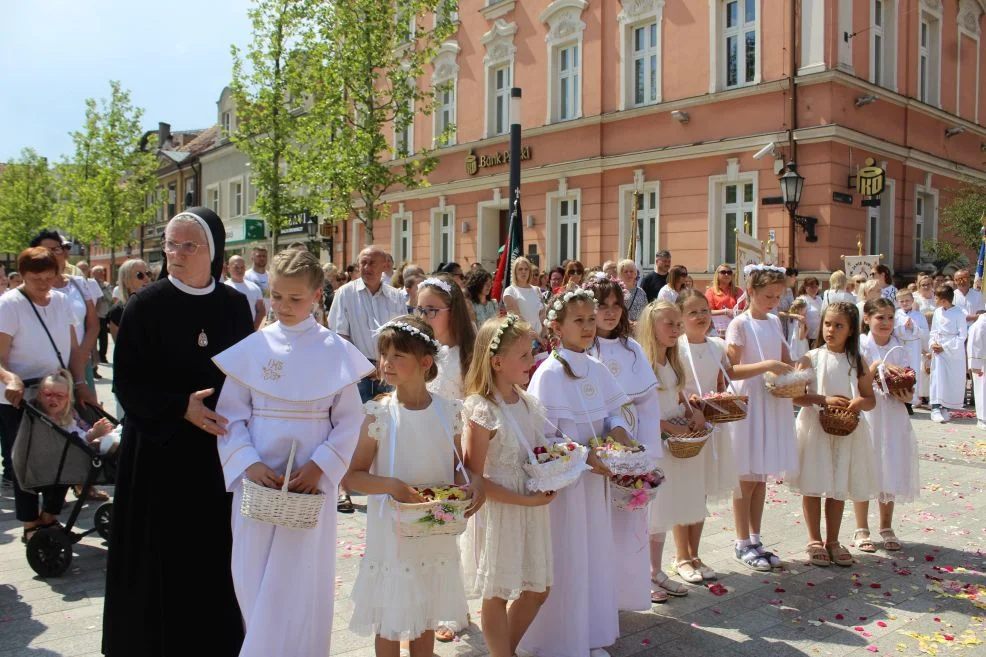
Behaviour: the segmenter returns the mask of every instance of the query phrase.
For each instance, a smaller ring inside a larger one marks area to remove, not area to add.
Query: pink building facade
[[[391,220],[376,223],[374,241],[393,252],[397,261],[414,261],[427,268],[449,261],[493,267],[504,237],[508,195],[508,87],[521,86],[524,158],[522,192],[525,250],[537,255],[542,270],[574,257],[589,265],[624,256],[629,246],[633,195],[637,192],[638,263],[651,269],[656,250],[667,249],[693,272],[708,272],[734,257],[736,227],[764,241],[774,234],[784,264],[790,250],[788,211],[762,199],[781,195],[777,177],[786,161],[795,160],[806,183],[798,214],[817,218],[818,242],[808,243],[801,228],[796,233],[796,261],[802,271],[828,272],[840,267],[839,255],[855,253],[858,239],[867,253],[882,253],[895,271],[910,272],[927,265],[926,240],[948,238],[938,228],[939,210],[964,180],[986,181],[986,98],[982,98],[986,51],[981,42],[986,0],[505,0],[488,2],[460,1],[458,33],[441,48],[427,84],[452,83],[433,116],[419,116],[406,137],[416,150],[429,146],[447,124],[455,125],[455,140],[440,150],[441,160],[426,189],[390,193]],[[887,172],[879,207],[867,207],[849,181],[869,158]],[[352,263],[366,239],[353,219],[337,229],[333,261]]]

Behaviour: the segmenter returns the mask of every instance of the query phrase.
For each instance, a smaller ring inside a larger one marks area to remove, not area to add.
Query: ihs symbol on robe
[[[264,380],[279,380],[282,376],[282,371],[284,364],[282,361],[271,359],[266,366],[263,367],[263,376]]]
[[[586,398],[591,398],[596,395],[597,391],[594,385],[589,382],[585,382],[581,387],[582,394]]]

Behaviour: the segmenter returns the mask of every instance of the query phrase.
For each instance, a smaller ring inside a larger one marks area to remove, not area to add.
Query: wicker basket
[[[292,443],[283,484],[281,489],[266,488],[244,477],[242,481],[242,498],[240,508],[240,514],[253,520],[291,529],[311,529],[317,526],[325,499],[325,493],[308,494],[298,493],[288,491],[288,485],[296,452],[297,443]]]
[[[527,487],[531,492],[557,492],[578,480],[582,473],[590,469],[586,462],[588,455],[588,447],[575,443],[571,443],[575,448],[571,450],[569,459],[556,459],[543,463],[534,461],[523,464],[523,469],[528,476]]]
[[[829,406],[823,406],[819,411],[819,418],[821,426],[826,433],[836,436],[849,436],[856,428],[859,421],[859,413],[848,408]]]
[[[700,453],[714,429],[712,423],[707,423],[704,427],[689,433],[674,435],[662,432],[662,438],[666,447],[675,458],[692,458]],[[676,418],[668,421],[676,424],[687,425],[687,418]]]
[[[916,383],[916,374],[914,370],[909,367],[904,368],[889,366],[884,368],[884,380],[890,393],[896,392],[909,391],[913,390]]]
[[[813,380],[814,376],[813,370],[805,369],[778,376],[770,372],[764,374],[764,383],[766,388],[773,396],[781,398],[796,398],[804,396],[806,392],[808,384]]]
[[[620,475],[641,475],[653,471],[656,465],[655,459],[643,447],[637,451],[627,451],[605,450],[600,459],[613,474]]]
[[[642,489],[630,488],[621,486],[610,480],[609,482],[611,499],[613,507],[620,510],[629,511],[646,511],[650,502],[655,498],[658,492],[659,488],[655,487],[648,489]]]
[[[707,421],[714,424],[721,424],[741,420],[747,418],[747,405],[750,397],[743,395],[720,394],[702,398],[702,413]]]
[[[393,510],[394,520],[397,535],[404,538],[416,538],[443,535],[458,535],[463,533],[468,525],[465,513],[471,503],[471,499],[457,500],[436,500],[419,503],[401,503],[390,497],[388,500]],[[436,520],[436,512],[449,518]]]

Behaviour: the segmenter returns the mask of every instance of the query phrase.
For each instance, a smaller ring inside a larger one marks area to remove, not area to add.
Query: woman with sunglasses
[[[734,284],[734,274],[732,268],[725,263],[716,268],[711,284],[706,290],[705,295],[710,307],[713,324],[722,338],[730,319],[735,316],[737,303],[743,294],[742,290]]]
[[[675,304],[680,293],[685,289],[688,276],[688,271],[686,267],[682,265],[676,265],[671,267],[668,275],[667,284],[659,291],[657,299],[669,302]]]
[[[556,295],[564,291],[569,291],[581,286],[585,275],[585,267],[580,261],[572,260],[565,267],[563,280],[561,285],[553,289],[553,294]]]
[[[914,301],[919,311],[923,313],[932,312],[936,309],[933,282],[933,278],[924,273],[918,276],[916,284],[916,291],[914,295]]]

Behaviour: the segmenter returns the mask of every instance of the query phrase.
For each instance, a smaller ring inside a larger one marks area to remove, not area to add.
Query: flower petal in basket
[[[471,503],[471,493],[468,499],[456,499],[432,500],[420,503],[402,503],[389,496],[388,501],[391,507],[397,535],[404,538],[416,538],[443,535],[457,535],[463,533],[467,527],[466,511]],[[441,488],[440,485],[428,488]]]
[[[613,506],[618,509],[628,511],[646,510],[649,502],[657,496],[658,488],[664,479],[664,473],[659,469],[655,469],[651,472],[635,476],[613,476],[608,479]]]
[[[529,462],[523,465],[523,469],[528,476],[527,487],[531,492],[551,492],[558,491],[576,482],[583,472],[592,469],[585,463],[588,456],[588,447],[575,443],[565,443],[565,452],[563,456],[542,462]],[[555,454],[559,453],[556,449]]]

